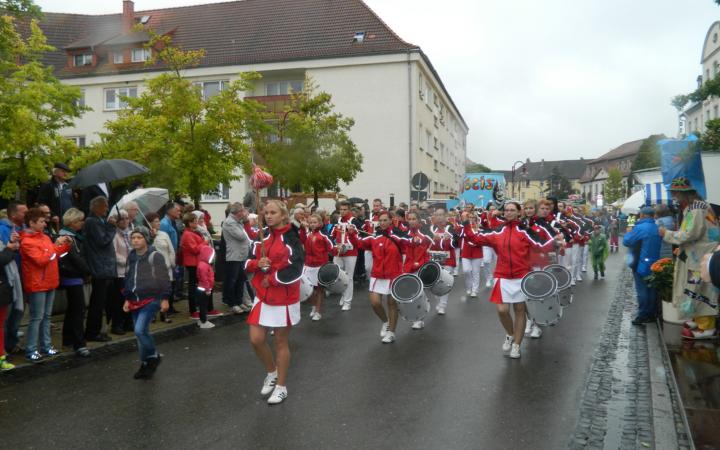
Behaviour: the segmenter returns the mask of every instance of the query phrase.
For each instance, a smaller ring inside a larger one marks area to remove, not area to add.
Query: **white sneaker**
[[[524,332],[525,336],[529,336],[533,328],[533,323],[531,320],[527,320],[526,325],[525,331]]]
[[[576,283],[574,279],[571,283],[571,286],[576,286]]]
[[[435,309],[437,310],[437,314],[441,315],[445,315],[446,313],[446,307],[443,306],[439,306]]]
[[[268,404],[278,404],[282,402],[286,399],[288,395],[286,386],[277,385],[272,392],[272,395],[267,399]]]
[[[215,327],[215,325],[211,322],[210,321],[202,322],[198,321],[198,327],[202,329],[211,329]]]
[[[478,295],[477,292],[472,292],[470,295],[471,298],[477,298]]]
[[[469,296],[471,295],[471,291],[470,290],[466,290],[466,295]]]
[[[345,300],[341,297],[339,301],[339,306],[343,306],[345,302]]]
[[[513,341],[513,337],[508,335],[506,335],[502,348],[503,352],[507,352],[511,350],[511,346]]]
[[[342,307],[341,310],[343,311],[347,311],[351,310],[351,303],[349,302],[345,302]]]
[[[395,341],[395,333],[391,331],[387,331],[386,335],[382,338],[382,343],[391,343]]]
[[[384,322],[381,329],[380,336],[382,338],[384,338],[388,332],[389,324],[389,322]]]
[[[243,303],[240,307],[243,312],[247,312],[251,311],[252,307],[252,304]]]
[[[231,309],[234,314],[243,314],[245,311],[238,305],[236,305],[231,308]]]
[[[311,316],[311,320],[313,321],[317,321],[321,320],[321,314],[316,312]]]
[[[316,308],[317,307],[313,306],[309,315],[310,318],[313,318],[316,312]]]
[[[493,278],[489,278],[486,283],[486,288],[491,288],[493,285]]]
[[[270,394],[274,389],[276,385],[277,381],[277,371],[267,374],[262,387],[261,391],[261,395],[264,396]]]
[[[536,339],[541,337],[542,335],[542,330],[538,325],[534,324],[533,323],[532,329],[530,333],[530,337]]]
[[[580,275],[578,275],[576,279],[577,282],[582,282],[583,280],[582,276]]]
[[[414,321],[411,326],[412,329],[415,330],[419,330],[424,328],[424,321],[420,320],[421,321]]]
[[[512,346],[509,356],[511,358],[516,359],[520,358],[520,345],[513,343]]]

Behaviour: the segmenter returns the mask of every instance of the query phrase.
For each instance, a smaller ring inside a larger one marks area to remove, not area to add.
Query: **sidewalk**
[[[62,347],[62,328],[64,315],[53,315],[51,334],[54,347],[62,351],[57,356],[43,358],[40,362],[32,363],[27,361],[24,354],[18,354],[8,355],[8,360],[16,365],[15,369],[0,373],[0,386],[13,383],[19,382],[55,371],[77,366],[94,361],[102,357],[128,351],[136,351],[136,340],[133,331],[120,335],[108,334],[113,340],[109,342],[88,342],[87,346],[91,352],[91,356],[87,358],[77,356],[71,347]],[[187,299],[175,302],[174,307],[179,312],[171,317],[173,323],[165,323],[158,320],[149,326],[157,342],[162,342],[200,332],[213,332],[198,329],[196,321],[189,318]],[[240,315],[233,314],[227,306],[222,303],[220,292],[213,294],[213,302],[216,309],[223,313],[222,317],[209,319],[218,326],[245,321],[246,314]],[[26,333],[28,317],[27,310],[20,330]],[[24,336],[20,341],[20,345],[24,347],[25,341]]]
[[[625,268],[618,278],[615,297],[611,306],[599,344],[594,353],[585,391],[582,396],[577,426],[570,445],[572,449],[598,448],[613,449],[624,448],[687,449],[693,448],[679,399],[675,390],[675,382],[657,325],[633,326],[631,321],[636,311],[636,298],[631,271]]]

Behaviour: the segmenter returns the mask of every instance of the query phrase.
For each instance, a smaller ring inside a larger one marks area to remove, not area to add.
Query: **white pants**
[[[492,265],[496,259],[496,255],[492,247],[482,246],[483,256],[483,271],[485,272],[485,276],[486,280],[490,280],[493,278],[492,273]]]
[[[435,296],[435,297],[437,301],[438,302],[437,307],[443,307],[443,308],[447,307],[449,294],[444,294],[446,295],[439,296]],[[444,270],[452,274],[455,269],[454,267],[448,266],[443,266]]]
[[[461,249],[457,247],[454,251],[455,255],[456,265],[454,269],[451,273],[453,273],[457,275],[460,268],[461,263],[461,259],[460,255],[461,253]]]
[[[369,280],[371,276],[372,267],[373,263],[372,252],[367,250],[365,251],[364,252],[364,263],[366,275],[367,279]]]
[[[586,271],[587,269],[587,265],[589,253],[589,246],[586,242],[586,245],[582,247],[583,251],[582,256],[582,271]]]
[[[577,246],[573,244],[573,246],[565,248],[565,254],[561,258],[561,264],[567,268],[571,275],[574,282],[575,278],[574,266],[576,250]]]
[[[583,254],[584,248],[577,244],[573,245],[574,253],[574,262],[572,274],[574,280],[582,279],[582,274],[581,270],[582,268]]]
[[[464,275],[466,290],[476,294],[480,289],[480,278],[482,269],[484,265],[482,258],[462,258],[462,267]]]
[[[345,291],[344,292],[341,300],[346,303],[352,303],[354,282],[353,279],[355,267],[357,260],[357,256],[334,256],[333,262],[339,266],[348,276],[349,281]]]

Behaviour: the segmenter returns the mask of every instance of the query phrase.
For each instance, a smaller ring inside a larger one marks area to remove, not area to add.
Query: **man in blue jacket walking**
[[[655,289],[650,287],[645,280],[651,273],[651,265],[659,259],[662,240],[659,236],[658,228],[654,220],[654,208],[646,206],[641,209],[635,226],[624,236],[623,245],[630,248],[630,266],[633,271],[638,300],[638,312],[636,317],[632,322],[635,326],[655,320],[657,310]]]

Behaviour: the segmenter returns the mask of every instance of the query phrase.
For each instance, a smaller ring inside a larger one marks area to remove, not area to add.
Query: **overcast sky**
[[[657,133],[675,136],[677,132],[677,114],[669,103],[672,96],[693,90],[701,70],[700,55],[705,34],[712,23],[720,18],[720,8],[711,0],[442,0],[365,0],[403,39],[421,47],[431,60],[469,126],[468,157],[496,169],[509,169],[515,160],[594,158],[623,143]],[[85,13],[120,13],[122,0],[35,0],[45,11]],[[135,0],[135,10],[141,10],[212,2],[200,0]]]

